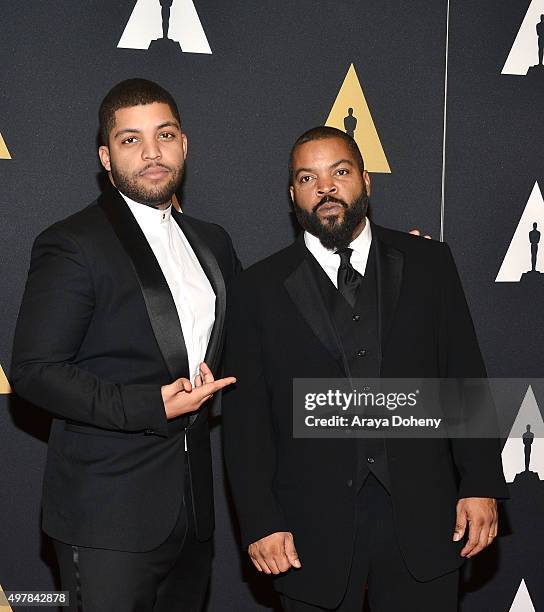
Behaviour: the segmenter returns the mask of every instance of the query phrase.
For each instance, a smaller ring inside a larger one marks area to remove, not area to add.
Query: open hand
[[[469,497],[458,500],[456,511],[457,515],[456,524],[453,537],[453,541],[460,541],[465,534],[467,523],[469,528],[468,535],[468,539],[464,547],[460,553],[461,556],[469,558],[474,556],[480,552],[491,543],[497,535],[498,527],[498,515],[496,499],[492,498]]]

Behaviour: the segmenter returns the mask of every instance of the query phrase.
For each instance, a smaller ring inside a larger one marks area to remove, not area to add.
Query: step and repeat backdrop
[[[544,611],[544,442],[542,430],[544,351],[544,185],[544,0],[477,1],[449,0],[292,0],[229,1],[201,0],[59,0],[18,2],[5,0],[0,3],[0,204],[1,215],[0,436],[2,487],[0,511],[0,586],[5,590],[53,590],[57,576],[51,547],[40,531],[40,497],[49,421],[46,414],[16,398],[10,387],[11,344],[34,237],[46,226],[84,207],[99,194],[101,174],[97,156],[97,109],[103,96],[115,82],[137,76],[155,80],[175,94],[190,143],[185,182],[178,198],[190,214],[222,224],[230,233],[245,266],[291,243],[296,232],[288,197],[288,152],[296,136],[314,125],[329,124],[351,133],[359,143],[373,180],[372,217],[377,223],[406,231],[414,226],[450,243],[463,280],[490,376],[531,378],[513,401],[509,438],[504,440],[503,463],[512,498],[501,505],[502,535],[494,546],[466,565],[463,577],[463,612]],[[255,574],[241,552],[221,460],[220,417],[215,418],[212,434],[216,485],[215,557],[208,607],[210,611],[274,610],[278,605],[266,579]],[[528,423],[536,433],[528,468],[525,463],[523,438]]]

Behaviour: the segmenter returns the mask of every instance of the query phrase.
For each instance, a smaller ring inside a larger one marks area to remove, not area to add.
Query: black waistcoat
[[[376,259],[374,241],[371,247],[364,277],[358,290],[356,302],[353,308],[336,288],[317,261],[312,256],[317,279],[339,339],[345,358],[344,362],[347,367],[350,378],[378,378],[380,374],[380,339],[378,327],[378,313]],[[389,482],[384,441],[378,438],[357,438],[357,464],[355,470],[355,482],[359,488],[371,471],[389,491]]]

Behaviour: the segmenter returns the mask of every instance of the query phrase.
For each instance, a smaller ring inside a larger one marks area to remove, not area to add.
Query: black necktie
[[[343,296],[353,308],[355,306],[357,291],[361,284],[363,277],[353,266],[350,262],[351,255],[353,251],[351,248],[344,248],[335,252],[340,256],[341,262],[338,270],[337,281],[338,289]]]

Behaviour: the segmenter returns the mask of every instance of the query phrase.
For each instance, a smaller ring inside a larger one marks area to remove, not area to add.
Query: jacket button
[[[357,357],[364,357],[366,355],[367,351],[364,349],[362,349],[357,352]]]
[[[351,479],[349,479],[346,484],[347,484],[348,487],[351,487],[353,484],[353,480]]]
[[[144,432],[145,435],[152,435],[156,433],[151,429],[146,429]]]
[[[360,319],[360,315],[358,314],[354,314],[352,318],[353,321],[358,322]]]
[[[375,463],[375,459],[372,457],[368,457],[367,460],[368,463],[371,464]]]

